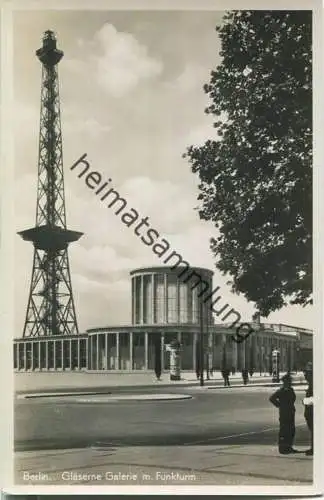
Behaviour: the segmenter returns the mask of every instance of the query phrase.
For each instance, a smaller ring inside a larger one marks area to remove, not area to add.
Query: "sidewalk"
[[[253,444],[239,445],[214,444],[202,445],[144,447],[113,447],[108,444],[96,447],[81,449],[15,453],[15,484],[36,485],[93,485],[97,486],[114,485],[152,485],[156,484],[173,485],[232,485],[312,486],[313,460],[302,453],[294,455],[278,455],[277,446]]]
[[[88,390],[99,390],[116,388],[163,388],[191,386],[199,386],[199,381],[196,376],[195,372],[181,372],[181,381],[170,381],[169,372],[164,372],[159,382],[156,378],[154,372],[111,373],[67,372],[47,372],[43,373],[35,372],[23,372],[14,374],[14,384],[16,393],[27,392],[38,392]],[[272,377],[268,375],[264,376],[256,373],[249,380],[248,386],[257,384],[274,386],[279,385],[272,383]],[[223,380],[220,372],[213,372],[213,376],[208,380],[204,377],[205,386],[215,387],[219,387],[223,386]],[[243,386],[240,372],[230,376],[230,382],[236,387]],[[302,372],[293,375],[294,384],[305,384],[305,380]]]

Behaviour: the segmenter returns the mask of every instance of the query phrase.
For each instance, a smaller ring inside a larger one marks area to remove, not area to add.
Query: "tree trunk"
[[[162,370],[161,359],[161,337],[160,337],[156,339],[155,344],[155,372],[157,379],[160,379]]]

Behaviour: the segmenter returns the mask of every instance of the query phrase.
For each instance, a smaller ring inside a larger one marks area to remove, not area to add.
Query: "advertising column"
[[[174,340],[169,344],[168,348],[170,352],[170,380],[180,380],[180,345],[179,341],[175,340]]]
[[[280,354],[279,350],[276,349],[272,351],[272,381],[275,382],[279,382],[280,378],[280,368],[279,370],[280,364]]]

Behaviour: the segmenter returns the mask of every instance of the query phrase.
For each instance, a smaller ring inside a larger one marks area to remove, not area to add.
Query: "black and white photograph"
[[[319,492],[314,466],[321,453],[314,406],[320,410],[322,389],[321,343],[313,277],[317,270],[314,254],[314,59],[317,6],[315,1],[278,6],[269,3],[252,10],[243,1],[241,10],[223,2],[186,8],[185,3],[163,8],[135,7],[77,8],[22,7],[12,10],[12,193],[13,219],[5,232],[12,241],[13,320],[10,335],[13,384],[13,485],[22,489],[46,487],[104,488],[108,494],[115,486],[154,491],[167,487],[189,492],[206,485],[212,491],[274,491]]]

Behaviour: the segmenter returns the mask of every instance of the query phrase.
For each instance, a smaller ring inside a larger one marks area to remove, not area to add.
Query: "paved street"
[[[277,413],[267,400],[274,388],[262,387],[229,388],[169,387],[167,391],[163,388],[148,388],[144,393],[188,395],[191,399],[151,401],[147,399],[115,400],[113,396],[61,397],[26,399],[16,399],[15,413],[16,483],[34,484],[94,484],[98,480],[87,476],[71,477],[67,475],[62,480],[62,472],[75,471],[86,474],[102,474],[101,483],[105,484],[135,481],[134,477],[110,479],[104,476],[107,470],[116,474],[127,473],[137,475],[137,484],[143,480],[143,473],[149,475],[151,481],[163,482],[161,475],[156,477],[157,472],[187,474],[186,479],[178,476],[170,481],[190,481],[190,474],[195,475],[195,481],[204,484],[309,484],[312,479],[312,459],[302,454],[287,456],[278,456],[276,445],[277,435]],[[297,401],[296,427],[296,447],[305,450],[309,443],[309,436],[303,417],[302,399],[305,392],[296,388]],[[41,473],[46,475],[30,481],[29,473]],[[138,387],[132,390],[132,396],[143,393]]]

